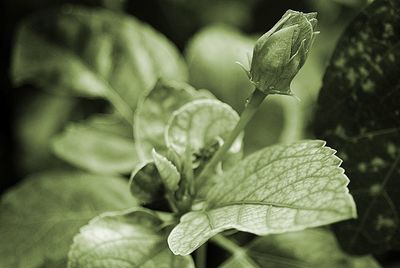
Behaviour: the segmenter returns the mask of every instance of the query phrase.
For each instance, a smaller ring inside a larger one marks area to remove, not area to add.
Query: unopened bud
[[[278,94],[291,95],[290,84],[293,79],[304,64],[316,35],[315,29],[317,22],[316,17],[317,13],[309,13],[305,14],[297,11],[288,10],[273,28],[258,39],[255,45],[249,75],[251,82],[255,85],[257,89],[267,94]]]

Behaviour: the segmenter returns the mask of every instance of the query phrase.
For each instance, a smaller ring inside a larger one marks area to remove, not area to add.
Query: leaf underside
[[[349,181],[340,165],[341,160],[334,155],[335,151],[325,145],[324,141],[302,141],[293,144],[270,146],[247,157],[217,180],[206,197],[209,206],[201,211],[189,212],[182,217],[180,222],[173,230],[168,239],[171,250],[176,254],[185,255],[189,254],[214,235],[228,229],[235,229],[260,235],[301,230],[306,228],[329,224],[338,221],[356,217],[355,204],[346,187]]]

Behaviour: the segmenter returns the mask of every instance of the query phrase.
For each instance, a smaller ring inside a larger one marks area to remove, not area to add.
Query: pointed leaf
[[[259,151],[247,157],[217,180],[215,185],[206,197],[209,206],[201,211],[189,212],[182,217],[180,222],[173,230],[168,239],[171,250],[176,254],[185,255],[189,254],[215,234],[228,229],[235,229],[260,235],[300,230],[310,227],[314,227],[356,217],[354,202],[346,187],[349,181],[340,167],[341,160],[334,155],[334,150],[324,146],[324,141],[302,141],[293,144],[272,146]]]
[[[48,262],[58,262],[66,258],[73,237],[78,231],[80,227],[86,224],[92,218],[106,211],[124,209],[134,206],[136,202],[130,195],[126,188],[126,181],[120,178],[107,176],[107,177],[74,172],[48,172],[29,177],[17,187],[12,189],[3,196],[0,203],[0,267],[40,267]]]
[[[75,237],[69,253],[68,268],[102,267],[106,268],[113,267],[127,268],[136,267],[171,267],[194,268],[193,262],[190,256],[184,257],[176,256],[169,250],[163,233],[160,229],[162,221],[145,210],[139,210],[126,213],[107,213],[94,219],[87,225],[82,228],[79,234]]]
[[[153,159],[161,178],[163,181],[167,189],[173,192],[177,190],[180,179],[180,174],[174,164],[165,157],[159,154],[158,154],[154,149],[152,153],[153,155]]]

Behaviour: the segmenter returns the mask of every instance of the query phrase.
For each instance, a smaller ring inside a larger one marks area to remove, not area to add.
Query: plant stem
[[[246,267],[255,267],[253,268],[260,267],[260,266],[251,259],[247,254],[246,249],[245,249],[238,245],[234,242],[220,234],[217,235],[211,238],[211,241],[227,251],[230,252],[233,258],[238,258],[240,259],[242,264],[246,264],[245,268]]]
[[[217,151],[201,172],[198,177],[198,181],[210,175],[221,160],[230,148],[236,139],[257,111],[259,107],[264,100],[268,95],[256,89],[253,93],[243,112],[240,117],[239,121],[226,140],[225,140],[223,145]]]
[[[212,243],[213,242],[222,248],[229,252],[233,255],[237,256],[238,255],[245,254],[245,250],[244,250],[238,245],[234,242],[220,234],[218,234],[211,238]]]
[[[207,243],[206,243],[201,246],[201,247],[196,250],[196,268],[206,268],[207,250]]]

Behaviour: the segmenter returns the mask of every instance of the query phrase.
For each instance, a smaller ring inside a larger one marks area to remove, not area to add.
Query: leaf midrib
[[[249,205],[254,205],[267,206],[274,207],[291,209],[298,210],[320,211],[324,212],[325,211],[331,211],[337,213],[338,213],[338,211],[333,209],[325,208],[313,208],[307,207],[295,206],[288,204],[277,203],[273,202],[261,201],[246,200],[244,201],[236,201],[224,203],[213,207],[210,209],[206,211],[209,212],[213,210],[224,208],[231,206],[244,205],[244,206]]]

